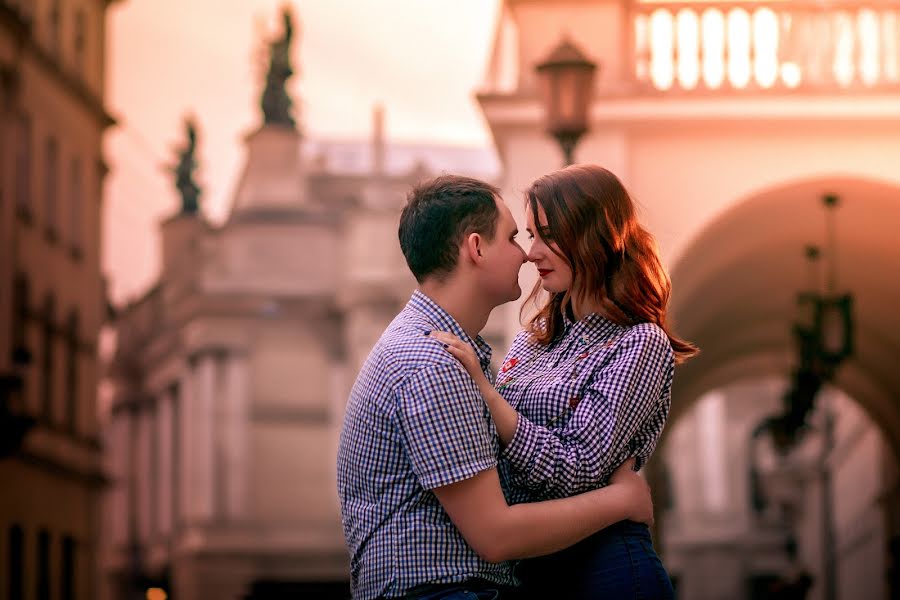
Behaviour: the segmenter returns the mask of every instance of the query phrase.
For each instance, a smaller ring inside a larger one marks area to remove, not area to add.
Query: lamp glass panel
[[[559,123],[563,126],[570,126],[577,121],[578,117],[578,81],[577,72],[573,69],[564,69],[559,74],[557,91],[558,95]]]
[[[832,299],[823,303],[821,317],[821,348],[824,353],[835,356],[841,355],[845,351],[849,334],[848,327],[848,322],[845,315],[844,303],[839,300]]]

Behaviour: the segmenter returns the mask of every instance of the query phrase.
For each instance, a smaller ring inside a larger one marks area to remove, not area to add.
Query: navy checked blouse
[[[533,342],[527,332],[520,332],[514,340],[497,378],[496,388],[519,414],[517,430],[510,444],[502,451],[499,469],[509,503],[529,502],[569,496],[605,485],[613,470],[628,457],[637,456],[638,468],[649,458],[663,429],[670,407],[674,360],[672,347],[664,331],[650,322],[622,327],[594,313],[577,322],[569,324],[563,336],[546,347]]]
[[[450,331],[473,345],[489,378],[490,348],[480,337],[472,340],[449,314],[417,290],[403,311],[390,324],[366,360],[351,391],[338,450],[337,477],[344,532],[351,556],[351,589],[356,600],[398,596],[423,583],[449,583],[477,577],[509,586],[516,583],[507,564],[488,564],[469,547],[430,489],[467,479],[498,464],[499,440],[489,413],[475,385],[459,363],[436,340],[425,335],[430,330]]]

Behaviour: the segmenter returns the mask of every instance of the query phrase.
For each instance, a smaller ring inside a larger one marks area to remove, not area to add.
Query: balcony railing
[[[693,92],[712,91],[871,91],[900,89],[900,3],[896,0],[875,0],[865,3],[855,2],[803,1],[655,1],[632,3],[633,74],[639,85],[652,90]]]

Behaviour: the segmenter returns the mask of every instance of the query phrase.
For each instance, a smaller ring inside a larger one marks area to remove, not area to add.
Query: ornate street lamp
[[[574,149],[582,135],[588,130],[588,111],[593,90],[594,77],[597,65],[589,60],[569,39],[564,38],[545,60],[536,66],[536,71],[540,80],[542,97],[545,109],[545,122],[547,131],[558,140],[564,155],[565,165],[572,165]]]
[[[792,375],[791,386],[784,396],[784,413],[768,417],[754,430],[751,442],[766,432],[770,434],[776,449],[782,454],[787,454],[795,445],[807,427],[807,416],[815,407],[817,399],[823,417],[820,467],[821,479],[821,523],[824,584],[824,597],[829,600],[836,598],[833,483],[828,461],[834,447],[834,417],[827,399],[818,398],[822,387],[833,378],[838,366],[853,354],[853,299],[850,293],[837,293],[837,274],[834,211],[840,201],[836,195],[825,195],[822,200],[826,211],[826,276],[823,290],[819,268],[820,250],[815,246],[808,246],[805,251],[810,273],[808,288],[797,295],[797,317],[793,326],[798,361]],[[767,482],[780,473],[761,474],[751,454],[750,477],[751,489],[762,492],[758,498],[754,496],[755,504],[762,508],[772,497],[763,497]]]
[[[834,211],[840,202],[836,195],[829,194],[823,197],[823,205],[826,210],[826,224],[827,244],[826,253],[827,269],[824,292],[819,287],[816,275],[816,264],[819,257],[818,249],[813,246],[807,247],[806,255],[809,262],[811,275],[810,288],[797,296],[798,318],[795,328],[799,343],[800,367],[806,366],[820,373],[825,380],[830,379],[838,366],[853,353],[853,297],[848,293],[837,293],[837,268]]]
[[[848,293],[836,294],[836,251],[834,211],[839,202],[838,196],[828,194],[823,197],[823,205],[826,211],[826,274],[824,291],[820,283],[819,270],[820,250],[815,246],[807,246],[805,253],[809,266],[809,288],[797,295],[797,317],[793,327],[797,356],[797,363],[792,376],[792,385],[784,396],[785,414],[774,421],[782,426],[781,450],[786,450],[794,444],[805,425],[807,416],[814,407],[816,397],[824,384],[832,379],[839,365],[853,354],[853,297]]]

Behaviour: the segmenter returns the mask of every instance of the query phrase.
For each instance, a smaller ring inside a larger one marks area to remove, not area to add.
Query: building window
[[[74,37],[73,41],[74,61],[76,72],[83,77],[86,71],[86,17],[83,9],[78,9],[75,14],[74,21]]]
[[[65,536],[62,541],[62,553],[61,576],[60,585],[61,583],[60,596],[61,600],[74,600],[76,587],[75,583],[76,572],[75,568],[76,548],[75,540],[70,536]]]
[[[38,537],[38,547],[36,579],[36,596],[37,600],[50,600],[50,534],[45,530],[41,530]]]
[[[61,35],[61,21],[62,17],[61,4],[60,0],[51,0],[48,18],[49,28],[49,43],[50,49],[53,54],[58,54],[60,49]]]
[[[73,256],[80,257],[82,252],[82,244],[83,240],[82,229],[83,191],[83,183],[82,164],[80,159],[76,157],[71,161],[70,180],[70,191],[69,239]]]
[[[14,363],[23,364],[30,362],[30,354],[27,347],[27,324],[29,317],[29,286],[27,277],[20,272],[15,278],[13,294],[13,309],[12,322],[13,326],[12,337],[12,358]]]
[[[24,587],[23,583],[24,573],[24,533],[22,527],[14,525],[9,529],[8,538],[8,580],[7,591],[9,600],[24,600]]]
[[[54,363],[54,325],[55,299],[52,294],[48,294],[45,300],[43,319],[41,378],[42,390],[41,398],[42,413],[48,421],[51,420],[53,397]]]
[[[74,432],[77,428],[78,404],[78,395],[79,331],[79,321],[77,312],[73,310],[69,316],[67,324],[67,345],[65,422],[69,430]]]
[[[28,219],[32,217],[31,188],[31,181],[32,171],[31,166],[32,144],[31,119],[25,114],[19,116],[17,127],[17,136],[15,166],[15,194],[17,211],[20,216]]]
[[[45,203],[45,213],[44,217],[48,239],[52,241],[58,240],[59,224],[58,208],[59,178],[59,149],[57,141],[53,138],[48,138],[45,150],[45,187],[44,191]]]

